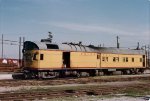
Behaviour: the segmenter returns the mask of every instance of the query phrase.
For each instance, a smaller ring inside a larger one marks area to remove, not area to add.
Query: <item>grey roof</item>
[[[93,52],[104,53],[108,53],[119,54],[117,53],[122,54],[143,54],[144,56],[145,52],[144,50],[140,50],[124,49],[108,47],[97,47],[90,45],[91,46],[87,46],[76,44],[70,44],[72,43],[68,44],[69,43],[64,44],[60,44],[45,42],[36,42],[26,41],[25,44],[26,47],[28,47],[28,45],[32,46],[32,44],[37,45],[38,49],[48,49],[47,47],[47,44],[52,45],[58,45],[58,47],[60,48],[54,50],[73,51],[77,51],[86,52]],[[53,50],[55,49],[49,49],[49,50]]]
[[[99,52],[102,53],[111,53],[118,54],[116,53],[125,54],[143,54],[144,56],[145,52],[144,50],[137,50],[129,49],[125,49],[111,48],[101,47],[100,49],[99,47]]]

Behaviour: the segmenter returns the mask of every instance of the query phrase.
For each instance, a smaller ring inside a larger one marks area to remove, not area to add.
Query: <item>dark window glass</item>
[[[52,44],[45,44],[47,45],[47,49],[59,49],[58,45]]]
[[[140,62],[142,62],[142,58],[140,58]]]
[[[134,58],[132,58],[132,62],[134,62]]]
[[[106,61],[108,62],[108,57],[106,57]]]
[[[113,62],[117,61],[116,60],[115,56],[114,58],[113,56]]]
[[[33,60],[37,60],[36,57],[38,55],[34,54],[33,56]]]
[[[102,57],[102,61],[105,61],[105,57]]]
[[[97,55],[97,59],[100,59],[100,55]]]
[[[126,62],[128,62],[128,57],[126,57]]]
[[[124,56],[123,58],[123,62],[126,62],[126,58]]]
[[[104,61],[108,62],[108,57],[102,57],[102,61]]]
[[[44,59],[44,55],[42,54],[40,54],[40,60],[43,60]]]

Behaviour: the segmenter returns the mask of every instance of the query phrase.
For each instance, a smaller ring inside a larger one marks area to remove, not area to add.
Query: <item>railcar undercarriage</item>
[[[23,75],[24,79],[45,79],[58,78],[73,77],[82,77],[97,76],[110,75],[114,75],[118,74],[123,75],[140,74],[143,74],[145,69],[146,68],[130,68],[128,69],[71,69],[55,70],[38,70],[24,69],[23,71]]]

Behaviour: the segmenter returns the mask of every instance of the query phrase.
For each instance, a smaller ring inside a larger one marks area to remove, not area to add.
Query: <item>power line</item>
[[[4,44],[7,45],[14,45],[19,46],[19,44],[12,43],[8,43],[4,42],[3,41],[3,46]],[[0,42],[1,45],[2,43],[2,42]],[[23,45],[24,44],[20,45],[23,46]]]
[[[22,47],[24,42],[21,42],[12,40],[8,40],[0,39],[1,43],[0,44],[4,45],[2,44],[13,45],[18,45],[19,46],[20,42]],[[24,37],[23,36],[23,38],[24,38]],[[9,42],[9,43],[8,44],[8,42]]]
[[[23,44],[25,41],[25,37],[23,37],[23,43],[22,41],[22,37],[19,37],[19,41],[10,40],[4,39],[4,35],[2,33],[2,36],[0,40],[0,44],[2,44],[2,54],[1,52],[2,56],[1,57],[3,60],[4,56],[4,45],[14,45],[19,46],[19,60],[21,60],[21,49],[23,45]],[[20,61],[20,63],[21,63],[21,62]]]
[[[0,39],[2,41],[12,42],[16,42],[19,43],[19,41],[8,40],[4,40]],[[23,43],[22,41],[21,43]]]
[[[3,58],[3,33],[2,35],[2,60]]]

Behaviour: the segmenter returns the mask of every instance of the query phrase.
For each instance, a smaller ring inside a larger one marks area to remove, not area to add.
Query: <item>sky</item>
[[[4,39],[9,40],[13,40],[18,41],[20,37],[25,37],[25,40],[32,41],[39,41],[43,38],[47,38],[49,30],[53,33],[53,42],[59,43],[66,42],[77,42],[82,41],[83,44],[87,45],[91,44],[97,46],[101,44],[107,47],[116,47],[116,36],[119,36],[120,47],[132,48],[136,48],[138,42],[140,42],[140,46],[150,44],[150,0],[0,0],[0,40],[1,42],[1,35],[4,34]],[[5,44],[4,47],[4,57],[14,58],[18,58],[18,45],[9,45]],[[1,57],[1,45],[0,41],[0,55]]]

